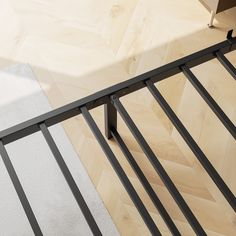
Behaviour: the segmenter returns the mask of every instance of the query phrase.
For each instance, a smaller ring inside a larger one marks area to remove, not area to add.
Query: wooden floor
[[[224,40],[228,30],[236,27],[236,8],[217,15],[215,22],[216,28],[212,29],[206,28],[211,14],[196,0],[164,0],[115,0],[111,1],[73,0],[0,0],[0,69],[18,62],[29,63],[51,103],[55,108],[127,79],[203,48]],[[234,236],[236,231],[236,216],[223,197],[151,96],[147,90],[143,90],[121,99],[185,199],[209,235],[225,235]],[[185,78],[180,74],[162,82],[158,86],[166,98],[235,195],[236,193],[236,142],[223,126]],[[150,235],[146,227],[133,204],[84,121],[80,116],[64,122],[65,129],[114,221],[121,235]],[[194,72],[232,121],[236,124],[236,83],[215,59],[193,69]],[[191,228],[128,130],[120,119],[117,127],[160,198],[183,235],[194,235]],[[113,141],[108,141],[163,235],[170,235],[170,233],[127,162]],[[99,108],[92,112],[102,131],[104,126],[103,110]],[[236,51],[227,56],[236,67]]]

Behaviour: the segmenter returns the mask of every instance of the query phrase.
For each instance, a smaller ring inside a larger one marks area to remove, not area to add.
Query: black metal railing
[[[121,83],[54,110],[0,132],[0,154],[8,172],[35,235],[43,235],[39,225],[25,193],[16,173],[6,150],[5,145],[36,132],[41,131],[73,194],[91,230],[94,235],[102,235],[102,234],[68,168],[61,154],[48,129],[51,126],[61,122],[69,118],[82,114],[87,123],[126,190],[148,228],[153,235],[162,235],[126,174],[101,132],[89,111],[96,107],[104,105],[105,121],[105,134],[108,139],[113,138],[116,142],[136,174],[141,183],[172,234],[176,236],[181,234],[144,174],[142,170],[134,158],[117,130],[117,112],[124,121],[139,145],[170,193],[196,234],[200,236],[206,235],[205,231],[182,196],[158,159],[139,130],[127,111],[122,104],[119,98],[143,88],[147,88],[166,114],[205,170],[214,182],[234,211],[236,211],[236,198],[232,192],[211,163],[193,138],[154,84],[169,77],[179,73],[183,73],[226,128],[231,135],[236,139],[236,127],[196,77],[191,70],[192,67],[199,65],[212,59],[217,58],[234,79],[236,79],[236,69],[224,55],[225,54],[236,49],[236,37],[232,37],[232,30],[228,32],[227,40],[190,55]]]

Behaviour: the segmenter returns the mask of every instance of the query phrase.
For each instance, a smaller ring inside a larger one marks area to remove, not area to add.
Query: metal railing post
[[[108,139],[111,139],[112,137],[111,131],[113,127],[116,131],[117,127],[117,111],[113,105],[112,105],[110,101],[109,103],[105,104],[104,107],[105,124],[105,134]]]

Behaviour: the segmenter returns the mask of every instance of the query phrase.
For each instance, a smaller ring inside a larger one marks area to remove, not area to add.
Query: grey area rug
[[[30,136],[17,141],[6,146],[7,150],[38,221],[42,230],[44,235],[54,235],[58,236],[81,235],[86,236],[92,234],[62,174],[41,133],[38,132]],[[0,130],[4,129],[51,110],[50,105],[45,95],[41,89],[29,65],[23,64],[18,64],[8,68],[0,73]],[[119,235],[110,217],[99,196],[89,178],[79,158],[60,124],[50,128],[50,131],[64,158],[94,217],[99,227],[104,235]],[[23,236],[33,235],[33,232],[26,217],[23,209],[11,182],[2,160],[0,160],[0,236]]]

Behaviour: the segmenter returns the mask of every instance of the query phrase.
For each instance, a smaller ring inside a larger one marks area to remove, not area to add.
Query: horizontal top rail
[[[118,84],[107,88],[88,96],[56,109],[41,115],[35,118],[26,121],[12,127],[4,130],[0,132],[0,139],[3,143],[5,145],[18,139],[34,133],[40,130],[39,125],[41,123],[45,123],[48,127],[56,124],[79,114],[80,112],[79,107],[85,106],[89,109],[91,109],[109,102],[109,98],[112,94],[116,94],[116,96],[121,97],[138,90],[143,88],[146,86],[145,82],[151,78],[154,83],[162,80],[181,72],[181,66],[186,65],[190,68],[201,64],[215,58],[218,51],[224,54],[234,50],[236,50],[236,37],[228,37],[228,39],[224,41],[189,55],[177,60],[155,69]]]

